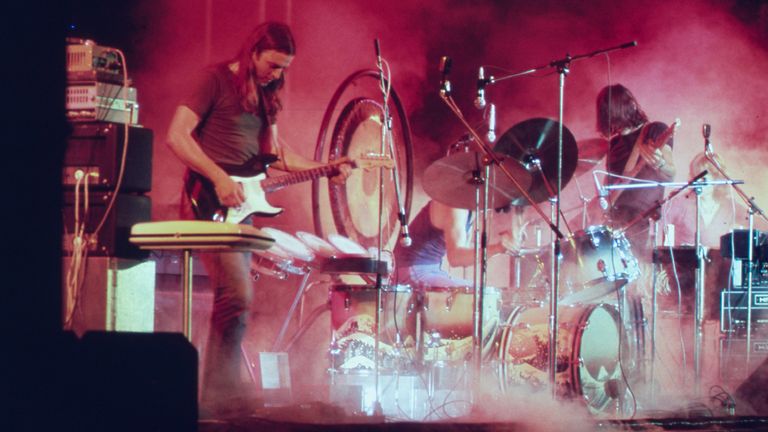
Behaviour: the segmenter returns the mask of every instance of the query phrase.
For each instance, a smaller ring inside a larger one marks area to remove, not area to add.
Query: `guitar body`
[[[234,208],[228,208],[225,221],[229,223],[240,223],[249,216],[253,215],[271,217],[276,216],[282,213],[283,209],[272,206],[266,199],[266,193],[262,187],[261,182],[267,178],[265,172],[252,177],[246,177],[230,176],[233,180],[243,185],[246,200],[240,207]]]
[[[271,217],[282,213],[283,209],[272,206],[266,199],[266,194],[280,189],[286,186],[327,176],[334,175],[338,172],[336,166],[330,165],[290,173],[286,175],[268,179],[265,172],[267,165],[275,160],[271,154],[258,157],[244,169],[240,167],[222,166],[229,173],[232,179],[242,185],[246,199],[240,207],[230,208],[222,205],[219,201],[212,182],[205,177],[188,169],[185,181],[185,190],[190,200],[197,219],[223,222],[239,224],[252,215]],[[354,161],[345,162],[358,168],[367,169],[379,167],[392,169],[393,165],[392,159],[385,157],[364,157]],[[258,169],[258,174],[250,175],[254,170],[255,165]],[[238,175],[244,171],[248,174]]]
[[[283,210],[268,203],[265,192],[260,183],[267,178],[265,172],[251,177],[230,176],[234,180],[243,185],[246,200],[240,207],[232,208],[221,205],[216,194],[213,184],[206,178],[190,170],[185,183],[185,189],[192,205],[196,218],[200,220],[216,221],[232,223],[241,223],[248,217],[252,215],[271,217],[280,214]]]

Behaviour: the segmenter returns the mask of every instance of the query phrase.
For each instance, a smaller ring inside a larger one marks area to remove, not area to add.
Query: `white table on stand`
[[[177,220],[170,221],[144,222],[133,225],[131,231],[130,242],[136,245],[141,249],[152,250],[182,250],[182,331],[185,337],[191,341],[192,321],[192,251],[221,252],[265,250],[272,246],[274,240],[255,227],[248,225],[225,223],[209,221]]]

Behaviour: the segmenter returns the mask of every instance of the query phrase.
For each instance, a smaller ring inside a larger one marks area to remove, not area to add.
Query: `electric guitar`
[[[279,190],[287,186],[338,174],[338,164],[345,163],[351,164],[353,168],[361,168],[366,170],[380,167],[392,169],[395,163],[391,158],[378,156],[365,156],[350,160],[341,161],[337,164],[318,167],[269,178],[266,174],[266,167],[276,159],[268,156],[263,158],[267,161],[262,163],[262,172],[252,176],[229,175],[232,179],[242,185],[246,200],[238,207],[226,207],[219,202],[213,183],[205,177],[195,172],[190,170],[185,181],[185,190],[188,195],[197,219],[204,220],[211,220],[230,223],[240,223],[252,215],[272,217],[281,213],[283,209],[271,205],[266,198],[266,194]],[[228,172],[238,171],[222,166]]]

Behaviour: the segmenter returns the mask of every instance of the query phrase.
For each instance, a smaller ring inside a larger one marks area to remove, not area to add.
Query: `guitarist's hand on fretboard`
[[[345,158],[340,159],[338,164],[336,165],[337,173],[328,179],[332,182],[337,185],[344,185],[347,179],[351,175],[353,167],[346,156]]]

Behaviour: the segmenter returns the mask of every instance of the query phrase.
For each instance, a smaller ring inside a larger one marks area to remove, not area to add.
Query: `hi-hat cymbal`
[[[558,129],[559,123],[555,120],[543,118],[533,118],[519,123],[505,132],[494,147],[495,151],[509,156],[521,162],[531,175],[532,179],[528,192],[533,200],[538,203],[545,201],[550,197],[542,172],[549,182],[553,191],[557,189],[558,153]],[[574,135],[563,125],[562,187],[564,188],[575,172],[579,153]],[[519,197],[512,200],[512,205],[528,205],[524,197]],[[536,160],[540,161],[541,172],[537,169],[535,164]]]
[[[479,189],[482,194],[485,169],[485,165],[482,154],[475,152],[463,152],[447,156],[436,161],[427,167],[422,178],[423,189],[433,199],[450,207],[474,210],[476,201],[475,192]],[[519,198],[522,194],[497,165],[490,165],[488,208],[500,208]],[[530,186],[531,176],[517,160],[506,158],[502,155],[498,155],[506,169],[511,173],[522,189],[528,190]]]

